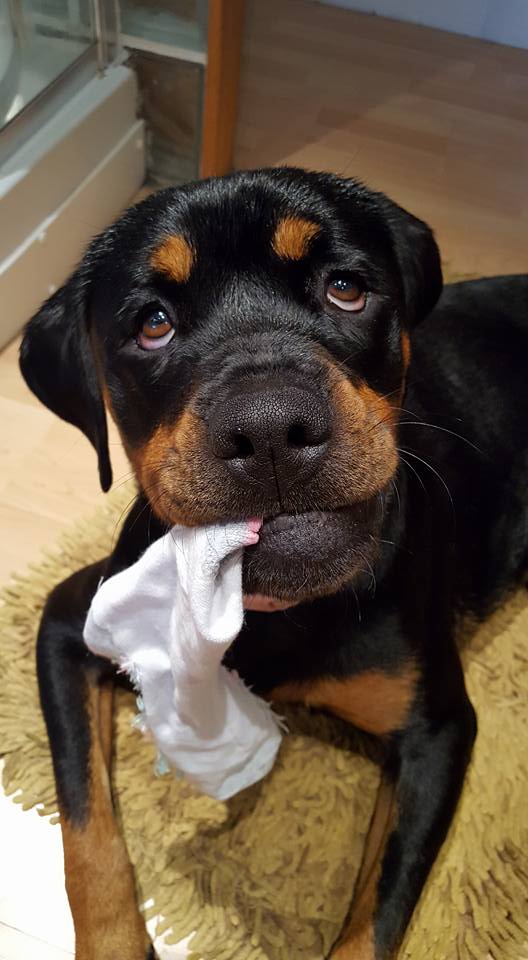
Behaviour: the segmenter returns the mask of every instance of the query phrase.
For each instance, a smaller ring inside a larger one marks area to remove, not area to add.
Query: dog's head
[[[28,324],[21,349],[21,368],[30,387],[49,408],[84,431],[97,450],[102,488],[111,484],[104,404],[117,424],[140,485],[156,514],[168,524],[198,525],[251,517],[265,518],[259,544],[246,552],[245,590],[291,601],[334,591],[357,574],[374,555],[384,496],[398,465],[396,431],[409,356],[409,330],[437,302],[442,280],[437,246],[428,227],[385,198],[350,180],[286,168],[239,174],[158,193],[132,209],[92,244],[77,271]]]

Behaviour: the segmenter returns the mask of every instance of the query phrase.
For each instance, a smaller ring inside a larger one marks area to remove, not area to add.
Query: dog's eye
[[[152,350],[160,348],[166,345],[172,338],[175,331],[172,323],[166,311],[160,307],[154,307],[145,312],[142,317],[142,324],[137,339],[138,345],[143,349],[148,350]]]
[[[345,311],[358,312],[364,308],[366,301],[366,291],[362,290],[356,281],[343,277],[337,277],[328,284],[326,290],[326,297],[328,301]]]

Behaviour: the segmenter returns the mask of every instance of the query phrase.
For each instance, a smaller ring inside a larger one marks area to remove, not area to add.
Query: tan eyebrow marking
[[[177,234],[167,237],[153,253],[150,259],[151,266],[159,272],[163,273],[178,283],[185,283],[189,278],[196,258],[194,249],[188,241],[181,235]]]
[[[300,217],[287,216],[278,221],[272,241],[272,246],[276,254],[282,259],[299,260],[307,255],[311,241],[320,231],[320,225]]]

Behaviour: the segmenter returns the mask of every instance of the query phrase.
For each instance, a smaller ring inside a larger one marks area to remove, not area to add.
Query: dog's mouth
[[[346,583],[352,581],[358,573],[368,567],[375,555],[376,535],[380,522],[378,497],[336,510],[309,511],[295,514],[281,514],[264,520],[260,533],[259,543],[245,550],[243,572],[244,591],[247,609],[266,610],[281,609],[304,600],[334,592]]]

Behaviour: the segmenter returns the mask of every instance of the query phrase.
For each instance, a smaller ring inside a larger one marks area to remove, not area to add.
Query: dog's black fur
[[[324,679],[343,691],[350,680],[411,677],[403,719],[375,702],[366,707],[365,723],[351,702],[349,712],[359,726],[381,734],[385,748],[384,781],[394,785],[396,798],[374,881],[363,881],[355,900],[370,896],[370,907],[354,910],[332,957],[393,957],[455,810],[475,734],[474,712],[467,697],[454,637],[456,613],[470,610],[483,617],[520,579],[528,561],[528,377],[528,276],[512,276],[452,284],[441,293],[440,261],[430,229],[384,197],[352,181],[286,168],[233,175],[159,193],[132,209],[93,243],[76,273],[28,324],[21,350],[21,367],[28,384],[48,407],[83,430],[97,450],[102,488],[111,486],[103,392],[139,477],[140,490],[112,556],[61,583],[48,600],[38,640],[39,680],[64,824],[80,836],[95,815],[88,685],[107,679],[112,668],[88,655],[82,640],[83,620],[99,579],[127,566],[173,522],[197,524],[259,516],[266,518],[260,543],[245,553],[245,591],[298,604],[290,613],[250,612],[225,661],[263,695],[297,686],[302,700]],[[154,253],[172,236],[184,237],[194,261],[183,279],[152,268]],[[342,277],[366,295],[364,307],[349,313],[327,299],[328,284]],[[165,347],[145,351],[137,341],[141,329],[161,307],[153,323],[169,322],[177,331]],[[97,911],[76,921],[78,956],[107,957],[103,935],[92,948],[85,924],[99,925]],[[301,255],[277,252],[277,231],[284,218],[293,218],[303,241]],[[143,947],[122,943],[121,960],[143,960]],[[411,365],[407,364],[406,335],[411,341]]]

